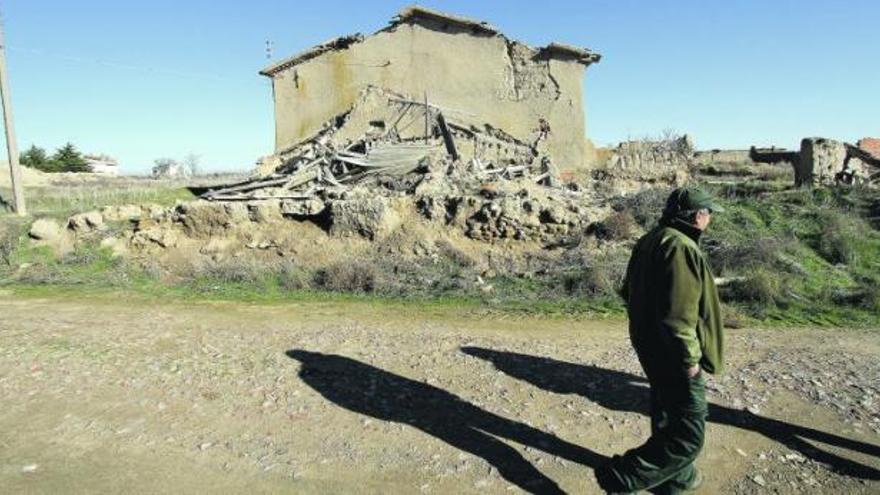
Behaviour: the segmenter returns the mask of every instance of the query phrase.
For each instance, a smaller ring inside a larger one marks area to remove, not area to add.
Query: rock
[[[146,209],[150,218],[155,221],[159,221],[167,217],[168,211],[167,209],[155,204],[146,205]]]
[[[561,206],[557,205],[553,205],[542,210],[540,216],[542,223],[561,224],[567,223],[568,219],[568,212]]]
[[[246,205],[239,203],[214,203],[200,200],[181,204],[176,207],[174,213],[174,219],[183,224],[184,230],[189,237],[203,239],[208,239],[215,236],[222,236],[230,229],[236,225],[250,222],[250,216]]]
[[[759,485],[759,486],[764,487],[766,486],[766,482],[762,475],[758,474],[751,477],[752,481]]]
[[[63,255],[73,250],[73,239],[67,230],[62,228],[58,222],[52,219],[37,219],[32,225],[29,231],[29,236],[33,239],[35,244],[39,246],[48,246],[56,255]]]
[[[132,243],[138,246],[145,247],[154,244],[164,248],[176,247],[180,239],[179,235],[176,231],[166,228],[156,227],[136,232],[132,238]]]
[[[383,237],[392,231],[400,224],[401,220],[398,214],[392,207],[390,201],[383,197],[363,195],[358,197],[342,200],[335,200],[330,203],[331,234],[344,236],[359,235],[374,240]]]
[[[139,220],[142,216],[143,212],[141,207],[137,205],[116,205],[114,206],[108,206],[101,209],[101,213],[105,221],[111,222],[122,221],[128,221]]]
[[[282,214],[281,203],[277,201],[266,200],[268,201],[258,201],[247,205],[251,221],[258,223],[270,223],[283,220]]]
[[[113,257],[121,257],[125,255],[128,251],[127,247],[123,241],[115,237],[109,237],[102,240],[100,244],[100,247],[107,249],[111,251]]]
[[[325,203],[319,199],[315,198],[305,200],[286,200],[281,203],[281,212],[284,216],[288,216],[296,218],[301,217],[307,217],[316,216],[322,213],[326,208]]]
[[[72,216],[68,221],[68,228],[76,232],[86,232],[104,227],[104,219],[101,213],[97,211],[90,211]]]
[[[22,473],[32,473],[37,471],[39,466],[38,464],[30,464],[23,466],[21,470]]]
[[[52,242],[57,240],[63,236],[63,232],[57,221],[51,219],[43,218],[42,219],[38,219],[33,223],[29,232],[30,237],[35,240],[48,242]]]

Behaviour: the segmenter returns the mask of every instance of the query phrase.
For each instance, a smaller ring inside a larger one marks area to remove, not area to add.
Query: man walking
[[[697,188],[679,188],[670,195],[658,226],[639,239],[633,250],[621,292],[628,309],[630,338],[651,387],[651,416],[652,436],[641,446],[613,458],[595,472],[600,487],[610,493],[628,493],[651,489],[655,493],[679,493],[696,489],[703,479],[693,464],[703,445],[707,410],[704,379],[701,370],[714,374],[721,372],[723,356],[723,339],[719,300],[711,271],[698,243],[700,236],[710,223],[711,213],[724,211],[708,194]]]

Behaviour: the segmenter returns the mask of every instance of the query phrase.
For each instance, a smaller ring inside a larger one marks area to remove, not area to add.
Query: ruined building
[[[394,99],[413,102],[429,101],[432,108],[441,110],[449,122],[462,159],[480,158],[498,159],[529,149],[549,159],[558,170],[576,170],[589,166],[596,159],[594,150],[586,135],[582,85],[585,68],[600,60],[600,55],[589,50],[555,43],[537,49],[507,38],[489,24],[418,7],[404,8],[387,27],[369,36],[355,35],[338,38],[264,68],[260,73],[272,79],[275,104],[275,154],[281,156],[322,132],[327,126],[344,118],[351,128],[345,132],[354,139],[370,132],[386,132],[393,125],[401,138],[416,140],[426,126],[415,112],[401,116],[400,108],[384,111],[381,107]],[[353,109],[369,100],[373,103],[366,117],[347,120]],[[411,119],[409,128],[402,128]]]

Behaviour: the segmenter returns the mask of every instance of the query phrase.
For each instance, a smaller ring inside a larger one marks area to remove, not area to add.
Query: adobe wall
[[[525,141],[532,139],[542,117],[550,124],[551,133],[543,145],[559,169],[578,169],[591,160],[592,148],[586,141],[582,86],[584,66],[577,62],[553,59],[538,61],[531,59],[534,51],[522,44],[511,42],[500,36],[484,36],[455,31],[456,27],[438,26],[436,30],[405,23],[375,34],[343,50],[331,51],[275,74],[273,78],[276,116],[276,151],[284,150],[312,136],[328,120],[349,110],[357,99],[360,90],[371,85],[421,99],[426,92],[431,103],[462,112],[450,112],[447,118],[476,125],[487,123]]]

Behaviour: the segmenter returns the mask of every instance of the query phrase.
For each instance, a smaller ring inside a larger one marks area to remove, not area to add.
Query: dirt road
[[[5,493],[520,493],[596,493],[591,466],[646,439],[649,427],[645,414],[647,391],[627,342],[624,322],[469,315],[452,310],[430,310],[427,316],[412,306],[374,308],[364,303],[257,305],[222,303],[174,304],[130,298],[54,299],[19,298],[0,293],[0,486]],[[861,330],[747,330],[729,331],[730,369],[723,377],[709,382],[711,407],[707,446],[698,463],[707,475],[703,493],[878,493],[880,487],[880,332]]]

